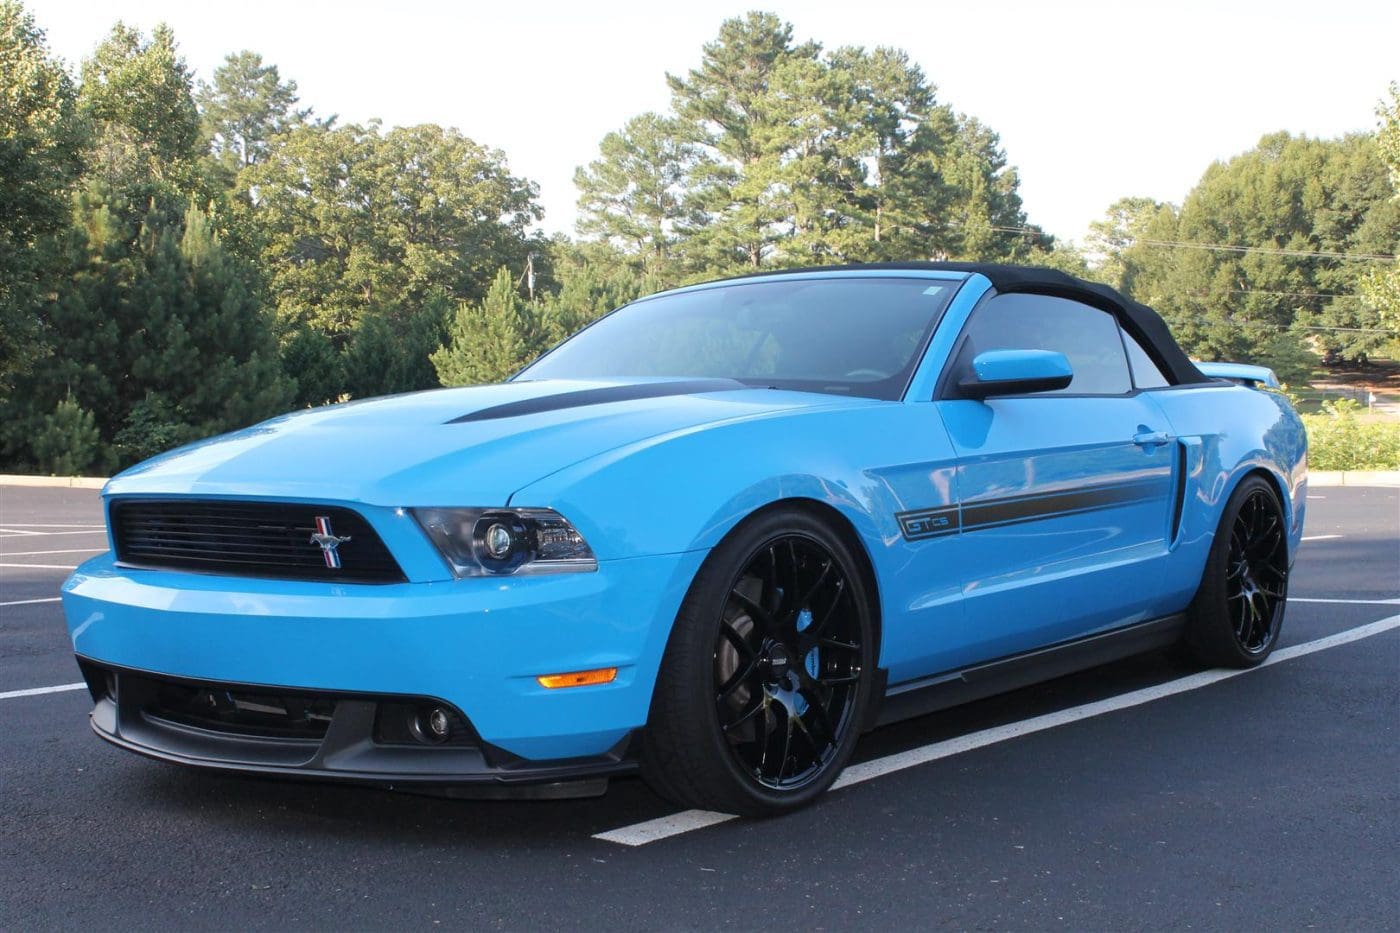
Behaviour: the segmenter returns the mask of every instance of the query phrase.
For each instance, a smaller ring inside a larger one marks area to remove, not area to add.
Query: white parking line
[[[48,598],[40,598],[0,602],[0,607],[57,602],[61,602],[61,597],[50,597]]]
[[[1400,598],[1360,599],[1334,598],[1306,598],[1289,596],[1287,602],[1331,604],[1366,605],[1400,605]]]
[[[86,689],[86,683],[79,682],[54,686],[18,690],[0,693],[0,700],[72,691]]]
[[[85,528],[87,529],[96,528],[100,529],[106,527],[99,523],[12,523],[7,523],[6,528]]]
[[[12,527],[0,527],[0,538],[13,537],[88,535],[105,534],[105,528],[96,527],[86,530],[50,531],[38,531],[28,530]]]
[[[58,554],[81,553],[98,553],[106,550],[106,547],[96,547],[92,548],[87,548],[18,552],[0,553],[0,556],[7,557],[30,556]]]
[[[1110,698],[977,732],[847,767],[831,790],[847,787],[899,771],[979,748],[1204,687],[1248,673],[1253,669],[1214,669]],[[690,810],[593,835],[595,839],[630,846],[639,846],[737,818],[733,815],[701,810]],[[1268,666],[1373,636],[1400,627],[1400,614],[1308,642],[1275,651],[1260,667]]]
[[[28,568],[69,570],[76,569],[76,565],[59,565],[47,564],[25,563],[14,563],[0,562],[0,568]]]
[[[1301,542],[1306,542],[1323,540],[1338,539],[1344,536],[1340,534],[1322,534],[1320,535],[1305,536],[1301,538]]]

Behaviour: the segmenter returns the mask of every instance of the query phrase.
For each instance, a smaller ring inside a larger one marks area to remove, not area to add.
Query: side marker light
[[[613,667],[575,672],[538,676],[537,680],[540,685],[546,688],[552,689],[604,684],[612,682],[616,677],[618,668]]]

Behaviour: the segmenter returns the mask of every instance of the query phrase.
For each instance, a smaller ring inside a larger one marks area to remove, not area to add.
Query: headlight
[[[412,510],[414,517],[446,559],[457,577],[514,574],[529,574],[596,571],[597,562],[589,546],[569,522],[556,512],[546,509],[515,509],[421,508]]]

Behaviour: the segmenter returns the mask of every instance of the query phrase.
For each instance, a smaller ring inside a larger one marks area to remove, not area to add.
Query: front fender
[[[571,520],[602,559],[662,554],[713,548],[742,518],[775,501],[796,498],[814,499],[838,510],[865,539],[899,536],[893,515],[898,511],[897,491],[874,476],[866,464],[901,462],[896,449],[908,428],[908,405],[887,402],[849,408],[786,412],[680,432],[610,451],[524,487],[512,496],[511,505],[555,508]],[[932,441],[941,440],[941,432],[930,432]]]

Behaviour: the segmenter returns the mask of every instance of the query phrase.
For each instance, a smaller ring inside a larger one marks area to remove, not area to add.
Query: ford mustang
[[[1113,291],[1044,268],[907,262],[762,274],[667,291],[634,302],[597,321],[502,384],[431,391],[305,410],[160,455],[113,478],[103,491],[111,551],[79,566],[61,593],[72,644],[94,702],[90,725],[106,741],[154,758],[212,769],[357,782],[455,795],[579,796],[603,792],[610,777],[636,772],[679,804],[742,814],[776,814],[808,803],[836,780],[862,731],[1130,655],[1177,645],[1205,665],[1256,666],[1276,645],[1305,512],[1306,440],[1300,420],[1282,394],[1202,374],[1153,311]]]

